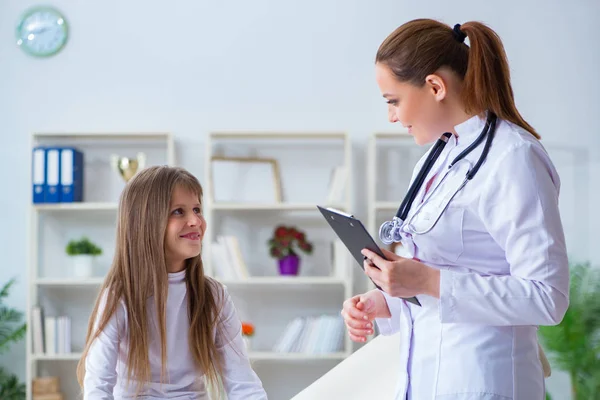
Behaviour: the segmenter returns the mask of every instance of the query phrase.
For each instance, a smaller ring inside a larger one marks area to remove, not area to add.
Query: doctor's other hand
[[[341,312],[350,337],[354,342],[365,342],[367,337],[373,334],[374,330],[374,318],[390,318],[391,314],[384,296],[377,288],[364,294],[358,295],[346,300],[343,304],[343,308]]]
[[[366,257],[364,263],[364,268],[365,272],[378,287],[391,296],[406,298],[424,294],[439,298],[440,282],[440,271],[430,267],[421,262],[408,258],[404,258],[382,248],[387,261],[375,253],[367,249],[363,249],[362,254]]]

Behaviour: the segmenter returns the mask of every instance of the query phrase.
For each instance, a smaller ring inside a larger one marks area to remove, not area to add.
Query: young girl
[[[207,386],[224,389],[229,399],[267,399],[266,394],[258,377],[251,368],[243,342],[240,321],[226,288],[204,274],[201,253],[202,240],[206,227],[202,212],[202,189],[198,180],[184,169],[164,166],[143,169],[125,187],[120,200],[114,261],[101,290],[90,319],[84,352],[76,371],[86,400],[140,397],[146,399],[180,398],[193,399],[209,399]]]
[[[560,179],[534,128],[525,121],[515,106],[506,56],[498,35],[483,23],[469,22],[451,27],[433,20],[420,19],[407,22],[386,38],[376,54],[376,78],[383,97],[387,100],[389,121],[406,126],[418,145],[436,143],[415,167],[413,178],[417,188],[403,205],[394,224],[384,225],[381,233],[385,240],[401,241],[409,253],[405,258],[387,251],[385,260],[367,249],[363,250],[366,274],[381,288],[346,300],[342,311],[351,339],[361,342],[372,333],[376,322],[382,334],[400,333],[398,389],[395,398],[401,400],[536,400],[544,398],[544,374],[537,339],[537,325],[560,324],[569,304],[569,274],[565,240],[558,205]],[[403,299],[417,296],[420,306]]]

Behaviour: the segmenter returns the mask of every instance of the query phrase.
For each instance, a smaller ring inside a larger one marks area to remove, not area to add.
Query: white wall
[[[21,309],[25,308],[27,236],[26,216],[29,199],[29,134],[34,131],[171,131],[177,136],[179,162],[200,177],[205,133],[218,129],[347,130],[355,140],[357,172],[364,170],[364,145],[370,132],[389,129],[384,101],[378,93],[373,74],[373,59],[378,45],[396,26],[410,19],[420,17],[438,18],[450,24],[479,19],[489,24],[501,35],[509,56],[518,106],[528,121],[543,135],[545,143],[577,145],[589,149],[592,173],[600,170],[596,124],[588,117],[596,117],[600,106],[599,51],[600,24],[600,4],[597,0],[545,1],[506,0],[501,2],[462,1],[320,0],[286,1],[269,0],[212,2],[198,1],[161,2],[157,1],[88,1],[56,0],[50,2],[64,12],[71,28],[71,40],[59,56],[43,60],[29,58],[14,45],[14,29],[19,15],[34,2],[27,0],[0,0],[0,182],[6,182],[0,198],[2,213],[0,236],[0,283],[15,275],[19,281],[8,302]],[[600,253],[587,234],[600,221],[599,212],[588,205],[568,239],[571,252],[577,258],[599,261]],[[24,343],[0,361],[24,377]],[[600,201],[600,179],[593,177],[582,185],[589,189],[589,205]],[[357,214],[367,215],[362,209],[366,197],[357,184]],[[551,387],[561,391],[561,382],[550,380]],[[567,193],[573,200],[587,195]]]

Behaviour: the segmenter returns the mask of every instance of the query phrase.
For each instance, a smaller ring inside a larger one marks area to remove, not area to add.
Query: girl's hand
[[[387,303],[383,295],[377,288],[364,294],[358,295],[346,300],[343,304],[343,308],[341,314],[343,316],[350,338],[356,342],[365,342],[367,337],[373,334],[373,322],[375,318],[390,318],[391,316]]]
[[[385,260],[375,253],[367,249],[363,249],[362,254],[366,257],[364,264],[365,273],[384,291],[391,296],[396,297],[412,297],[421,294],[426,294],[434,297],[439,298],[440,275],[439,271],[415,260],[401,257],[389,251],[382,249],[385,255],[389,260]]]

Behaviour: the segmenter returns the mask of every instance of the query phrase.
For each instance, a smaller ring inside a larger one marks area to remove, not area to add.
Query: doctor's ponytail
[[[525,121],[518,111],[515,104],[507,58],[500,38],[492,29],[479,22],[467,22],[452,28],[440,22],[429,19],[417,19],[407,22],[398,28],[384,40],[377,52],[376,62],[387,65],[399,81],[408,82],[420,87],[425,83],[425,77],[443,67],[448,67],[463,80],[461,96],[466,112],[472,114],[478,114],[487,110],[494,112],[499,118],[509,121],[523,128],[539,139],[540,137],[532,126]],[[469,45],[462,42],[468,37]]]

